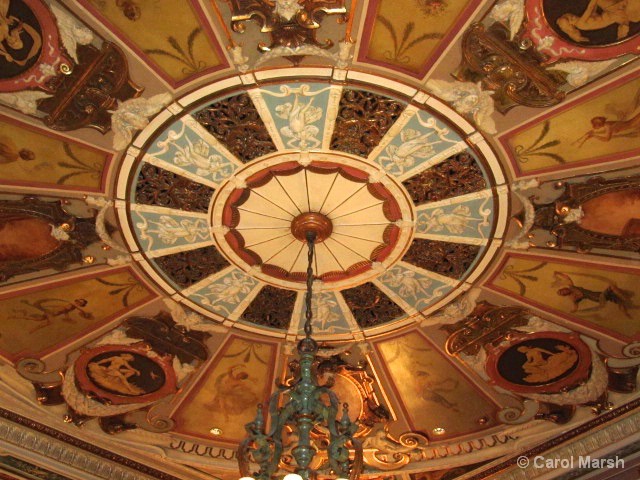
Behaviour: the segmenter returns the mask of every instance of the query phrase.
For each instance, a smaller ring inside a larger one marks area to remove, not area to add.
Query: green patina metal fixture
[[[311,226],[305,233],[308,251],[307,286],[305,301],[306,309],[304,330],[305,336],[297,345],[299,360],[299,374],[291,385],[278,385],[278,391],[273,394],[269,403],[269,415],[271,422],[267,432],[262,404],[258,405],[256,419],[245,426],[248,435],[238,448],[238,462],[243,479],[269,480],[277,474],[286,449],[295,462],[295,475],[289,475],[287,480],[300,477],[305,480],[314,480],[318,473],[311,466],[318,449],[326,449],[328,470],[325,474],[355,480],[362,471],[362,445],[354,436],[359,424],[349,419],[347,403],[342,405],[342,413],[339,419],[340,403],[335,393],[325,385],[319,386],[315,372],[318,348],[317,342],[312,338],[312,298],[314,246],[319,232]],[[314,430],[328,433],[328,443],[315,441],[312,434]],[[285,432],[287,437],[297,436],[296,446],[285,445],[283,439]],[[259,472],[251,472],[251,464],[259,464]],[[350,451],[355,452],[350,459]]]

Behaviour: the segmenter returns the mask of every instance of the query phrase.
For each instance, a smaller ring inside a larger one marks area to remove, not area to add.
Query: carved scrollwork
[[[400,102],[374,93],[357,90],[345,89],[341,98],[331,143],[331,149],[350,153],[364,157],[368,156],[377,145],[401,114],[406,106]]]
[[[438,273],[448,277],[460,279],[470,267],[480,250],[480,246],[469,245],[449,242],[445,242],[416,238],[403,258],[403,261],[410,263],[420,268]]]
[[[136,203],[148,205],[153,205],[182,210],[207,213],[214,191],[212,188],[192,181],[186,178],[150,164],[143,164],[136,186]]]
[[[482,172],[475,159],[469,152],[463,152],[452,156],[446,160],[404,181],[403,184],[409,193],[415,205],[419,205],[429,202],[433,202],[482,190],[488,187]]]
[[[268,285],[263,287],[256,297],[242,315],[241,320],[273,328],[282,329],[287,329],[291,320],[297,292],[276,288]]]
[[[404,310],[390,299],[386,294],[379,289],[372,283],[369,282],[362,285],[348,289],[342,291],[342,294],[356,321],[360,327],[365,328],[373,327],[393,320],[405,315]]]
[[[182,287],[188,287],[211,275],[217,273],[230,265],[214,246],[208,246],[201,248],[177,253],[161,257],[155,258],[154,261],[172,280]]]
[[[276,151],[276,147],[259,113],[248,94],[243,93],[212,104],[193,114],[194,118],[243,162],[248,162],[260,156]]]
[[[495,23],[487,29],[481,24],[474,24],[466,31],[462,41],[463,59],[456,77],[462,81],[481,81],[486,89],[494,91],[493,97],[498,111],[505,113],[516,104],[540,108],[555,105],[562,101],[566,94],[560,87],[565,83],[561,74],[544,69],[541,65],[543,60],[532,48],[521,48],[521,45],[510,39],[509,31],[499,23]]]

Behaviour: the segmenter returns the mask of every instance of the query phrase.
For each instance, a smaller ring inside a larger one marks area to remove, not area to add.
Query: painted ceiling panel
[[[113,154],[74,140],[59,136],[50,131],[33,127],[0,114],[0,161],[2,168],[0,175],[4,184],[15,185],[31,185],[63,190],[81,190],[89,192],[103,191],[106,172]]]
[[[77,278],[3,295],[0,299],[0,317],[3,335],[0,339],[0,353],[7,358],[14,359],[40,356],[114,319],[131,308],[151,299],[155,296],[127,269],[89,275],[85,275]]]
[[[491,427],[496,407],[463,375],[420,333],[413,332],[403,336],[379,342],[374,344],[384,361],[385,367],[396,391],[402,399],[404,410],[409,417],[413,430],[425,432],[432,438],[438,438],[437,429],[444,429],[442,437],[461,435]]]
[[[273,371],[271,367],[275,358],[276,348],[274,344],[250,341],[232,336],[226,342],[213,360],[207,371],[182,404],[175,414],[178,431],[187,434],[207,439],[212,437],[210,430],[218,427],[221,431],[220,438],[227,441],[240,441],[245,435],[244,424],[252,420],[255,415],[257,404],[269,394],[273,381]]]
[[[630,268],[614,265],[599,265],[587,261],[560,259],[551,257],[518,255],[511,254],[504,262],[497,276],[491,282],[493,288],[569,320],[628,340],[640,338],[640,316],[636,299],[639,291],[638,280],[640,273],[637,268]]]
[[[618,80],[604,88],[598,89],[553,113],[545,115],[518,128],[501,138],[502,143],[507,149],[516,170],[521,174],[564,170],[574,166],[600,164],[635,156],[640,152],[640,138],[638,131],[640,120],[640,81],[637,72]]]
[[[197,1],[167,0],[156,1],[148,0],[133,2],[114,2],[102,0],[81,0],[80,2],[97,18],[121,37],[126,43],[132,47],[162,76],[175,86],[182,84],[194,77],[228,66],[203,11]]]
[[[463,13],[467,13],[479,2],[466,2],[458,0],[443,1],[425,0],[374,0],[369,3],[367,28],[363,34],[364,43],[358,60],[365,60],[407,72],[415,76],[421,76],[434,61],[434,55],[457,22],[463,17]]]

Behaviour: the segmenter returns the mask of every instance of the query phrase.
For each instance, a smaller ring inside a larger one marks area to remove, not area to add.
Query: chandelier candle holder
[[[278,389],[270,398],[268,432],[262,404],[258,405],[256,419],[245,426],[248,434],[238,448],[238,460],[242,480],[268,480],[275,477],[281,465],[291,463],[283,460],[283,455],[289,452],[295,463],[295,473],[286,475],[283,480],[315,480],[318,475],[355,480],[362,471],[363,460],[362,445],[354,436],[359,424],[350,420],[346,403],[341,406],[337,396],[327,385],[319,386],[314,367],[317,362],[318,343],[312,338],[312,287],[314,279],[313,264],[315,243],[323,241],[327,236],[326,229],[331,227],[330,221],[320,214],[311,212],[298,217],[292,226],[294,237],[308,244],[308,260],[305,302],[306,308],[304,330],[305,336],[297,345],[299,360],[299,372],[291,385],[277,385]],[[313,469],[311,464],[319,450],[326,450],[328,470],[320,472]],[[314,439],[313,430],[328,433],[328,441]],[[252,463],[260,466],[259,472],[251,472]]]

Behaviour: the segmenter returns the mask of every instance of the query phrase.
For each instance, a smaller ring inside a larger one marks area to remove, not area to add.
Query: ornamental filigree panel
[[[243,162],[248,162],[256,158],[276,151],[276,147],[271,138],[264,123],[250,97],[246,92],[212,104],[195,113],[194,118]]]
[[[415,205],[419,205],[428,202],[433,202],[482,190],[488,187],[481,170],[474,157],[468,152],[463,152],[453,156],[442,162],[404,181],[403,184],[409,193]]]
[[[136,187],[136,203],[148,205],[154,205],[182,210],[206,213],[215,189],[192,181],[186,178],[150,164],[145,164],[141,169]]]
[[[297,292],[288,290],[281,289],[268,285],[263,287],[256,297],[242,315],[240,319],[252,323],[273,328],[286,330],[289,326],[295,303]]]
[[[405,315],[404,310],[396,304],[383,292],[372,283],[369,282],[364,284],[341,292],[356,321],[360,327],[367,328],[379,325],[396,319]]]
[[[154,259],[155,262],[171,280],[182,287],[188,287],[211,275],[217,273],[230,265],[214,246],[209,246],[193,250],[180,252],[175,254],[165,256]]]
[[[80,263],[84,260],[82,250],[100,239],[96,233],[94,218],[79,218],[71,215],[64,210],[60,201],[52,202],[44,202],[35,197],[26,197],[19,201],[0,201],[0,281],[6,281],[13,276],[46,269],[62,270],[75,263]]]
[[[553,202],[546,204],[534,204],[535,214],[532,229],[545,229],[555,237],[555,241],[546,245],[554,248],[577,247],[578,251],[586,251],[596,248],[615,250],[640,251],[640,175],[607,180],[600,177],[592,178],[582,183],[569,183],[559,182],[556,187],[565,191]]]
[[[367,157],[398,118],[406,106],[402,103],[374,93],[364,91],[345,89],[340,102],[331,143],[331,149]]]
[[[402,260],[415,266],[453,278],[460,279],[470,267],[480,250],[479,246],[445,242],[436,241],[424,239],[415,239]]]

